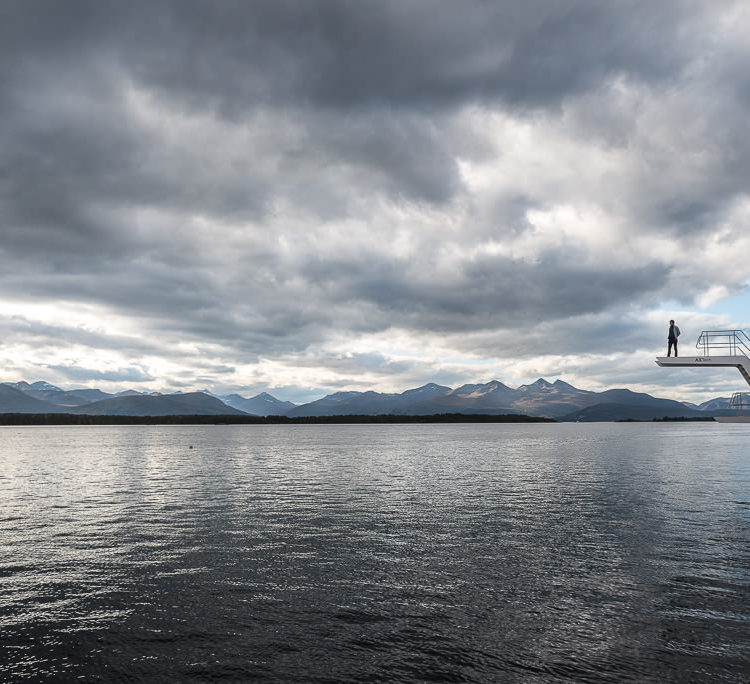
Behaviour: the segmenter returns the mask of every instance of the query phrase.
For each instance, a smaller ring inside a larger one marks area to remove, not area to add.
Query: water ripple
[[[750,468],[748,426],[648,425],[171,426],[0,428],[0,681],[142,681],[417,682],[572,681],[576,682],[747,681],[750,677]]]

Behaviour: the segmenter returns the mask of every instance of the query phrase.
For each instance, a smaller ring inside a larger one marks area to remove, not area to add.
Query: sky
[[[545,376],[592,390],[625,387],[671,398],[698,401],[744,389],[734,369],[659,369],[653,359],[665,353],[668,320],[674,317],[682,330],[681,351],[688,354],[701,330],[750,326],[750,41],[750,4],[740,1],[482,1],[404,0],[92,2],[24,0],[0,6],[0,380],[44,380],[66,387],[183,391],[204,388],[249,396],[265,390],[284,400],[307,401],[338,390],[400,391],[432,381],[451,386],[498,379],[513,387]]]

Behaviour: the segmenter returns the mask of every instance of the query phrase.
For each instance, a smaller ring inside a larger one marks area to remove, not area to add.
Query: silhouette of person
[[[674,320],[669,320],[668,341],[668,357],[671,356],[671,351],[674,347],[674,356],[677,357],[678,355],[678,350],[677,346],[678,338],[680,334],[680,330],[678,326],[676,326]]]

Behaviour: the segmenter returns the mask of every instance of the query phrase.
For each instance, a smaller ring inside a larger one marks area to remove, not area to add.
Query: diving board
[[[656,362],[660,367],[736,367],[750,386],[750,337],[742,330],[720,330],[718,331],[703,331],[696,342],[697,353],[678,357],[657,357]]]

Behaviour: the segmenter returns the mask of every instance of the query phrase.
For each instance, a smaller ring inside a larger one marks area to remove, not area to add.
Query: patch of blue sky
[[[750,328],[750,289],[740,294],[720,300],[706,309],[707,313],[730,316],[732,324],[738,328]]]
[[[732,328],[750,328],[750,288],[748,290],[740,294],[724,298],[700,310],[704,313],[730,318]],[[659,302],[658,309],[666,312],[678,319],[681,313],[695,312],[698,307],[686,307],[684,303],[673,298]]]

